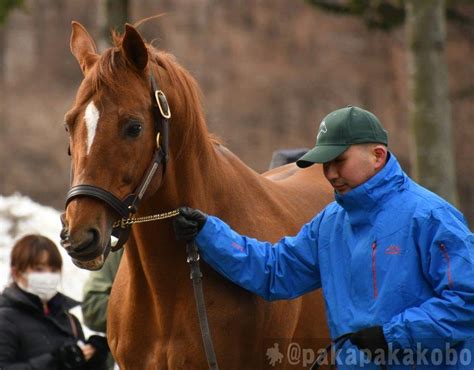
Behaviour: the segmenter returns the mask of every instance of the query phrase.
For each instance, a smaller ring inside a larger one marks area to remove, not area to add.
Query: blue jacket
[[[333,338],[371,326],[382,325],[389,346],[394,350],[411,349],[418,366],[389,366],[390,369],[473,369],[474,359],[474,237],[469,230],[461,213],[441,198],[412,181],[401,169],[395,157],[391,154],[384,168],[365,183],[343,195],[336,194],[336,201],[330,204],[293,237],[285,237],[275,244],[260,241],[238,234],[218,218],[210,216],[196,239],[204,260],[232,281],[268,300],[293,298],[318,288],[323,288],[330,331]],[[338,369],[361,368],[360,361],[346,362],[348,356],[354,356],[355,347],[346,342]],[[440,365],[430,357],[434,352],[448,361]],[[444,353],[448,351],[458,356],[454,364]],[[365,362],[365,369],[379,368]]]

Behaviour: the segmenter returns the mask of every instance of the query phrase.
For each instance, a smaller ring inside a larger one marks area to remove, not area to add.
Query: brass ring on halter
[[[156,143],[157,149],[160,149],[161,145],[160,147],[160,132],[158,132],[156,138]]]
[[[159,108],[161,114],[164,118],[168,119],[171,117],[171,113],[169,107],[166,96],[162,90],[156,90],[155,93],[155,98]]]

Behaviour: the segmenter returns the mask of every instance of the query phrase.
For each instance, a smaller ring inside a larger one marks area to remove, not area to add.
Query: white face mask
[[[54,272],[30,272],[25,275],[28,286],[24,287],[23,284],[19,284],[22,289],[28,292],[37,296],[44,302],[49,301],[52,297],[56,295],[58,291],[57,287],[60,281],[60,273]]]

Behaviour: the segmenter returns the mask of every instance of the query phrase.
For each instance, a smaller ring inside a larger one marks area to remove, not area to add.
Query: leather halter
[[[156,148],[151,162],[143,178],[135,191],[121,199],[109,191],[100,187],[90,184],[82,184],[71,187],[67,193],[65,209],[73,199],[82,196],[91,197],[99,200],[105,203],[124,219],[137,212],[139,204],[158,169],[161,163],[163,170],[163,175],[166,168],[166,163],[168,159],[169,131],[169,120],[171,114],[167,100],[165,95],[156,82],[154,76],[150,73],[152,93],[154,125],[156,136]],[[110,247],[113,252],[122,248],[128,238],[130,231],[130,225],[124,225],[113,229],[112,234],[118,240],[116,244]]]

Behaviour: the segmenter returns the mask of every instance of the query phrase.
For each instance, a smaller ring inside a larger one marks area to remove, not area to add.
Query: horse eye
[[[128,136],[134,138],[135,138],[139,136],[142,130],[142,126],[139,122],[135,121],[130,121],[127,125],[125,131],[126,136]]]

